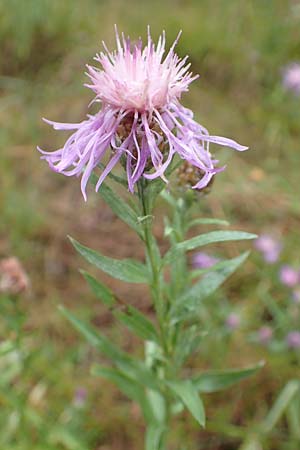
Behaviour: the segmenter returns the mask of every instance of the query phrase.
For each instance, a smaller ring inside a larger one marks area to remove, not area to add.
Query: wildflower
[[[283,72],[283,78],[282,82],[285,89],[292,91],[297,95],[300,95],[300,63],[296,62],[295,62],[286,66]]]
[[[216,258],[204,252],[198,252],[193,255],[192,264],[195,269],[207,269],[211,267],[216,264],[219,260]]]
[[[288,287],[292,287],[296,286],[299,282],[300,281],[300,277],[299,272],[290,266],[289,265],[285,265],[281,267],[279,277],[280,275],[280,281],[285,285]]]
[[[87,390],[83,387],[78,387],[75,392],[73,400],[74,407],[81,408],[85,405],[87,397]]]
[[[271,339],[273,335],[273,331],[271,327],[267,326],[262,326],[258,331],[258,338],[261,344],[268,344]]]
[[[300,332],[298,331],[290,331],[286,337],[286,342],[289,348],[293,349],[297,349],[300,348]]]
[[[0,260],[0,291],[9,294],[19,294],[24,291],[28,289],[29,285],[29,280],[20,262],[16,257],[11,257]]]
[[[280,255],[282,247],[281,243],[269,234],[263,234],[255,241],[254,245],[257,250],[260,251],[263,256],[264,260],[269,263],[275,263],[278,259]]]
[[[62,148],[53,152],[40,151],[52,170],[68,176],[81,175],[81,190],[86,201],[86,186],[91,174],[108,153],[109,160],[96,185],[96,192],[105,178],[121,158],[126,166],[129,192],[133,192],[135,184],[142,176],[150,180],[160,177],[167,182],[164,174],[175,153],[200,170],[201,177],[192,188],[201,189],[208,184],[216,173],[225,169],[216,167],[218,161],[213,158],[209,150],[209,144],[214,143],[241,151],[248,149],[230,139],[218,136],[211,136],[205,128],[194,120],[192,111],[183,107],[179,101],[182,93],[187,91],[191,82],[198,77],[189,72],[190,64],[187,64],[187,57],[180,59],[174,51],[179,35],[167,53],[165,49],[165,32],[154,45],[148,28],[148,40],[144,49],[140,38],[135,45],[122,34],[121,39],[116,29],[117,51],[110,52],[103,42],[105,52],[100,52],[95,58],[102,68],[87,66],[90,83],[85,85],[94,91],[96,96],[93,102],[101,102],[101,110],[94,115],[88,115],[86,120],[80,123],[69,124],[44,120],[58,130],[74,131]]]
[[[294,303],[299,304],[300,304],[300,289],[295,289],[293,293],[292,294],[292,299]]]
[[[234,330],[239,327],[240,323],[240,317],[238,314],[234,313],[230,313],[226,319],[226,325],[230,330]]]

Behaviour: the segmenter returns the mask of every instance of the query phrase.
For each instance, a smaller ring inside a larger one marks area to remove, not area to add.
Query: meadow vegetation
[[[195,111],[196,118],[214,134],[232,137],[251,148],[243,154],[218,149],[218,158],[228,167],[213,183],[210,194],[200,197],[194,211],[204,216],[228,220],[235,229],[270,235],[282,244],[279,259],[270,265],[254,247],[249,259],[218,293],[210,298],[199,312],[199,326],[207,333],[202,351],[190,362],[190,366],[211,369],[246,366],[265,360],[265,365],[257,374],[229,390],[203,397],[209,414],[205,431],[184,414],[174,430],[173,449],[186,426],[191,432],[183,450],[296,450],[300,448],[300,349],[287,338],[290,332],[300,331],[300,286],[299,229],[300,97],[282,85],[283,70],[289,63],[300,59],[300,5],[297,1],[265,0],[170,0],[162,1],[114,0],[0,0],[0,145],[1,184],[0,257],[17,256],[31,280],[27,291],[19,295],[0,294],[0,448],[4,450],[141,450],[143,422],[139,411],[108,382],[90,375],[90,364],[101,359],[58,312],[57,305],[63,304],[136,353],[143,353],[139,340],[117,326],[112,317],[92,295],[78,269],[86,267],[67,240],[68,234],[112,257],[142,257],[142,250],[134,234],[118,220],[90,185],[88,203],[82,200],[78,180],[51,173],[36,151],[37,144],[46,149],[56,149],[65,141],[41,121],[42,117],[64,122],[79,122],[85,117],[91,96],[85,86],[85,66],[100,49],[102,38],[110,48],[115,47],[113,25],[134,37],[145,36],[148,23],[155,39],[164,28],[170,44],[182,28],[184,30],[178,45],[178,55],[189,54],[193,72],[201,74],[182,101]],[[133,303],[151,316],[152,312],[144,287],[129,287],[100,273],[103,280],[116,291],[120,298],[131,298]],[[209,253],[219,258],[233,257],[250,243],[213,246]],[[298,271],[298,282],[286,284],[279,273],[283,265],[290,265]],[[161,207],[157,209],[155,231],[163,250],[166,242],[162,233]],[[262,327],[269,327],[273,333],[264,341],[259,333]],[[233,314],[239,319],[233,322],[228,319]]]

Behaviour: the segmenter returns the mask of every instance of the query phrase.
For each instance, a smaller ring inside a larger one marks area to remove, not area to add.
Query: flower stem
[[[143,179],[138,182],[138,194],[140,202],[142,215],[146,219],[142,221],[144,229],[144,239],[146,258],[151,275],[150,285],[151,295],[157,317],[159,328],[159,333],[161,344],[161,348],[164,354],[163,363],[160,361],[163,366],[162,377],[167,378],[169,370],[170,353],[168,330],[168,316],[167,318],[168,306],[163,295],[163,279],[161,271],[161,257],[152,229],[152,222],[151,218],[152,212],[151,203],[147,193],[147,180]],[[165,415],[163,425],[164,429],[157,449],[152,450],[166,450],[168,429],[171,415],[170,408],[171,401],[167,388],[160,393],[164,396],[165,404]]]

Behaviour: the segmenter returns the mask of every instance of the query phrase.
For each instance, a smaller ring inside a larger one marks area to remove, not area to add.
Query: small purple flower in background
[[[53,152],[40,151],[52,170],[68,176],[81,176],[81,190],[86,201],[86,185],[93,171],[103,159],[105,155],[109,155],[109,161],[99,178],[96,187],[96,192],[104,180],[121,158],[126,167],[129,192],[133,192],[135,184],[142,176],[148,179],[160,177],[167,182],[164,174],[174,155],[178,154],[182,159],[199,169],[200,178],[193,188],[201,189],[208,185],[214,175],[224,169],[216,167],[218,161],[213,158],[209,150],[209,143],[227,146],[239,151],[248,149],[230,139],[218,136],[211,136],[205,128],[194,120],[192,111],[183,107],[179,101],[182,93],[188,91],[189,84],[198,77],[189,72],[190,64],[186,63],[187,57],[180,59],[174,51],[179,35],[167,53],[165,49],[166,40],[164,31],[155,46],[148,28],[148,37],[147,44],[144,48],[140,38],[135,45],[123,33],[121,39],[116,29],[117,51],[110,52],[103,42],[104,52],[100,52],[95,58],[102,68],[87,66],[90,83],[85,85],[96,93],[95,102],[101,102],[101,110],[94,115],[88,115],[86,120],[80,123],[59,123],[43,119],[57,130],[75,131],[68,139],[63,147]]]
[[[295,62],[286,66],[283,72],[283,78],[282,82],[285,89],[292,91],[297,95],[300,95],[300,63],[296,62]]]
[[[74,395],[73,402],[74,406],[78,408],[82,408],[85,405],[87,397],[87,391],[85,388],[81,387],[77,388]]]
[[[233,330],[237,329],[240,325],[241,320],[239,315],[235,313],[230,313],[227,317],[225,323],[227,327],[231,330]]]
[[[216,258],[204,252],[198,252],[193,255],[192,262],[192,264],[195,269],[208,269],[220,261]]]
[[[295,289],[292,294],[292,299],[294,303],[299,304],[300,304],[300,289]]]
[[[288,265],[285,265],[281,267],[279,275],[280,279],[281,282],[288,287],[295,287],[300,281],[300,276],[299,271]]]
[[[300,332],[298,331],[291,331],[286,337],[286,342],[289,348],[293,349],[297,349],[300,348]]]
[[[255,241],[254,245],[257,250],[261,252],[263,256],[265,261],[269,263],[275,263],[278,259],[280,255],[282,247],[281,243],[273,237],[267,234],[263,234]]]
[[[262,326],[258,331],[258,338],[260,343],[265,345],[269,343],[272,338],[273,334],[273,331],[271,327],[269,326]]]

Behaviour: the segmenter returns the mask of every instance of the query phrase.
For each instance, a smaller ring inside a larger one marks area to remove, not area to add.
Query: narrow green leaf
[[[82,274],[89,285],[91,289],[97,298],[97,299],[101,300],[104,304],[110,307],[114,305],[116,301],[114,295],[111,290],[102,283],[87,272],[83,270],[80,270],[81,274]]]
[[[201,426],[205,427],[205,412],[204,408],[203,403],[196,388],[190,380],[183,380],[181,381],[176,381],[167,383],[173,392],[179,397],[186,407]]]
[[[88,324],[83,322],[76,317],[69,311],[61,305],[59,305],[58,309],[72,324],[85,338],[92,346],[98,349],[107,356],[116,361],[126,359],[127,355],[120,350],[107,338],[96,331],[92,326]]]
[[[245,261],[250,252],[245,252],[237,257],[230,260],[223,261],[218,264],[218,268],[214,271],[208,273],[199,281],[194,284],[175,301],[171,309],[171,312],[173,319],[174,324],[179,320],[188,317],[196,312],[201,302],[210,295]]]
[[[262,424],[262,430],[266,433],[270,433],[286,410],[290,403],[297,393],[299,393],[300,388],[300,384],[299,380],[295,379],[288,382],[282,390],[276,400],[273,406],[266,417]]]
[[[187,229],[189,229],[195,226],[200,225],[214,225],[225,226],[229,226],[229,222],[225,220],[210,218],[198,218],[189,222]]]
[[[222,371],[214,371],[203,373],[196,377],[192,380],[195,387],[199,392],[209,393],[214,392],[225,389],[256,373],[260,369],[264,366],[264,362],[260,362],[253,366],[241,369],[233,369]]]
[[[197,350],[201,342],[202,342],[204,333],[199,333],[199,328],[198,323],[197,325],[193,325],[184,330],[182,330],[180,334],[180,338],[177,343],[174,356],[174,364],[176,368],[179,368],[189,356]]]
[[[186,251],[193,250],[199,247],[214,243],[230,241],[236,241],[256,238],[257,236],[254,234],[238,231],[225,231],[221,230],[219,231],[214,231],[197,236],[185,241],[179,243],[175,245],[168,251],[164,257],[164,264],[169,263],[172,259],[176,257],[176,253],[179,251]]]
[[[129,306],[126,311],[127,312],[117,311],[115,312],[115,316],[126,326],[132,331],[144,340],[148,340],[158,342],[158,338],[157,333],[153,324],[148,318],[135,308],[131,306]]]
[[[135,260],[130,259],[126,259],[120,260],[104,256],[89,248],[82,245],[71,237],[69,237],[71,242],[77,251],[89,262],[93,265],[100,269],[111,276],[117,279],[131,283],[147,283],[148,279],[148,273],[145,265]]]
[[[141,226],[139,225],[137,216],[133,209],[127,204],[125,200],[115,193],[106,183],[102,183],[102,184],[98,192],[102,196],[104,200],[111,208],[114,213],[122,220],[128,225],[132,228],[141,236],[142,232]]]
[[[151,408],[152,412],[152,415],[155,421],[159,424],[165,423],[166,415],[166,404],[164,396],[159,392],[155,390],[148,389],[146,392],[146,396],[148,403]]]
[[[86,339],[92,346],[99,350],[113,361],[116,366],[127,376],[134,379],[136,382],[143,383],[144,386],[150,389],[159,390],[158,382],[153,373],[140,361],[136,360],[113,344],[110,340],[98,332],[90,325],[81,321],[77,318],[65,308],[60,305],[59,308],[60,311]]]
[[[120,370],[114,368],[101,366],[97,364],[91,367],[91,374],[95,376],[100,376],[112,382],[128,397],[138,403],[141,408],[146,419],[147,423],[155,423],[158,425],[161,421],[162,410],[157,411],[156,407],[162,408],[162,404],[157,402],[160,397],[163,400],[160,393],[150,389],[146,389],[142,380],[136,380],[133,378],[129,377]]]
[[[123,374],[120,370],[114,368],[99,366],[101,365],[97,364],[92,366],[91,370],[91,374],[95,376],[100,376],[113,382],[126,396],[139,403],[143,394],[143,389],[132,379]]]

